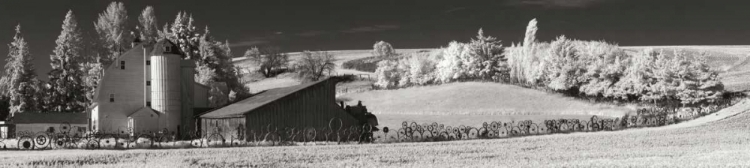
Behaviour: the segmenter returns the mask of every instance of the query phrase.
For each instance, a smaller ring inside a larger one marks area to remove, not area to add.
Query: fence
[[[15,138],[0,139],[0,149],[22,150],[70,148],[99,149],[167,148],[231,147],[236,146],[312,145],[325,145],[353,143],[383,143],[406,142],[441,141],[472,139],[482,139],[505,138],[562,133],[581,132],[613,131],[631,128],[660,126],[677,123],[710,114],[739,102],[738,98],[698,107],[664,108],[649,108],[639,109],[635,115],[618,118],[601,118],[593,116],[587,120],[571,119],[563,118],[536,123],[531,120],[504,122],[495,121],[483,122],[479,127],[465,126],[452,126],[436,123],[420,123],[403,121],[401,127],[395,130],[385,126],[381,130],[366,124],[359,127],[355,126],[344,128],[341,120],[336,118],[330,119],[328,126],[321,128],[280,128],[269,125],[263,130],[253,130],[245,131],[240,128],[230,137],[225,137],[217,133],[208,135],[205,131],[179,137],[170,133],[167,129],[158,132],[134,133],[123,131],[104,133],[93,133],[80,135],[65,131],[59,133],[37,132],[17,132]]]

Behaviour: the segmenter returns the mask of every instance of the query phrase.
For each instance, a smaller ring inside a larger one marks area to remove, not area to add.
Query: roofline
[[[312,83],[305,87],[299,88],[288,93],[275,99],[273,99],[258,106],[256,108],[250,109],[248,111],[241,113],[243,116],[253,110],[256,109],[262,108],[267,105],[278,100],[285,98],[294,93],[298,92],[298,91],[306,89],[310,87],[329,80],[334,80],[339,79],[336,77],[325,77],[327,78]],[[203,115],[209,114],[211,112],[207,112],[207,113],[201,115],[198,117],[205,118],[237,118],[235,117],[227,117],[230,115],[224,116],[204,117]],[[238,102],[254,97],[252,96],[245,99],[238,101]],[[265,90],[257,94],[261,94],[268,90]],[[219,109],[211,110],[213,111],[221,109],[221,108],[217,108]],[[223,108],[229,106],[224,106]],[[296,87],[294,86],[289,86],[292,87]],[[277,89],[281,89],[279,88],[274,88]]]

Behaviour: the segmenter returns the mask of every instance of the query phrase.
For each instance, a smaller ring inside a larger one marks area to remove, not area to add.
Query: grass
[[[474,140],[460,141],[354,145],[293,146],[155,150],[64,150],[42,151],[0,151],[0,167],[34,167],[39,166],[62,167],[79,167],[83,166],[102,167],[236,167],[244,166],[255,167],[745,167],[750,166],[750,131],[750,113],[744,112],[725,119],[691,127],[680,127],[669,129],[648,128],[611,132],[561,134],[503,139]],[[747,111],[749,104],[745,103],[741,109]]]
[[[583,115],[604,115],[619,116],[630,111],[630,109],[612,105],[595,104],[559,95],[512,85],[480,82],[464,82],[440,85],[417,87],[394,90],[380,90],[358,93],[347,94],[340,96],[352,100],[346,104],[354,104],[360,101],[376,114],[407,114],[430,115]]]

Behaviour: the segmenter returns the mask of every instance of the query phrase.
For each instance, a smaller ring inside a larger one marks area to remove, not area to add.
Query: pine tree
[[[99,36],[102,50],[100,55],[100,61],[103,65],[105,67],[109,66],[115,58],[125,51],[129,49],[130,36],[127,33],[127,24],[128,16],[124,4],[121,2],[112,2],[103,13],[99,14],[98,20],[95,23],[95,28]]]
[[[151,42],[156,41],[159,35],[158,34],[158,29],[156,17],[154,12],[154,8],[151,6],[147,6],[141,13],[141,14],[138,19],[140,25],[138,26],[139,34],[140,38],[145,42]]]
[[[48,106],[52,111],[59,112],[81,112],[85,111],[88,100],[86,97],[86,87],[84,75],[86,75],[82,53],[83,49],[82,36],[72,11],[68,11],[62,26],[62,30],[56,41],[57,45],[51,58],[51,64],[52,69],[49,75],[50,80],[49,83],[51,89],[49,95],[51,98]]]
[[[10,111],[11,115],[22,112],[31,112],[38,111],[37,107],[39,103],[35,101],[38,88],[37,87],[39,82],[36,78],[35,69],[32,63],[33,59],[29,52],[29,48],[27,43],[22,36],[20,24],[16,28],[16,33],[9,47],[9,52],[5,67],[5,74],[3,82],[7,89],[6,95],[10,98]]]
[[[194,59],[199,57],[200,51],[199,46],[201,35],[197,31],[193,24],[194,20],[191,16],[184,12],[179,12],[174,22],[168,30],[166,24],[161,34],[166,38],[177,44],[185,55],[185,59]]]

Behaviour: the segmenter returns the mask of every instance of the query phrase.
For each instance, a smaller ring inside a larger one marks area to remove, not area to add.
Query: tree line
[[[588,41],[576,40],[561,36],[551,42],[540,42],[536,40],[537,22],[536,19],[530,21],[522,44],[513,44],[509,47],[504,47],[495,37],[485,36],[481,28],[477,36],[467,43],[453,41],[446,47],[432,53],[417,53],[400,58],[381,61],[375,73],[379,77],[374,85],[383,88],[400,88],[413,86],[428,85],[470,80],[493,81],[558,92],[580,97],[588,97],[596,100],[613,101],[642,102],[663,105],[693,105],[715,102],[724,95],[723,84],[719,81],[717,72],[713,70],[706,64],[705,56],[687,54],[678,50],[670,53],[648,49],[632,53],[628,53],[616,45],[601,41]]]
[[[24,39],[20,24],[16,26],[14,39],[9,45],[9,53],[6,59],[5,72],[0,79],[0,99],[8,104],[1,104],[0,112],[6,110],[3,119],[9,114],[24,112],[85,112],[94,102],[94,95],[99,81],[103,75],[105,69],[112,64],[114,59],[133,47],[131,42],[154,43],[160,39],[167,39],[177,44],[185,55],[183,59],[195,61],[196,67],[196,81],[209,86],[215,82],[224,82],[229,89],[231,93],[220,93],[212,92],[211,98],[216,99],[222,95],[229,95],[229,101],[235,101],[250,96],[248,89],[240,81],[239,70],[231,63],[232,53],[228,42],[217,41],[211,36],[208,26],[201,30],[197,29],[192,15],[185,12],[179,12],[173,22],[164,24],[160,31],[155,14],[155,9],[149,6],[142,10],[137,19],[137,25],[128,25],[129,18],[123,2],[112,2],[98,16],[97,20],[93,24],[95,32],[94,38],[87,38],[81,28],[73,11],[68,11],[63,20],[60,34],[57,39],[55,48],[50,56],[52,70],[47,73],[50,81],[44,81],[37,78],[33,62],[34,58],[29,54],[29,45]]]

